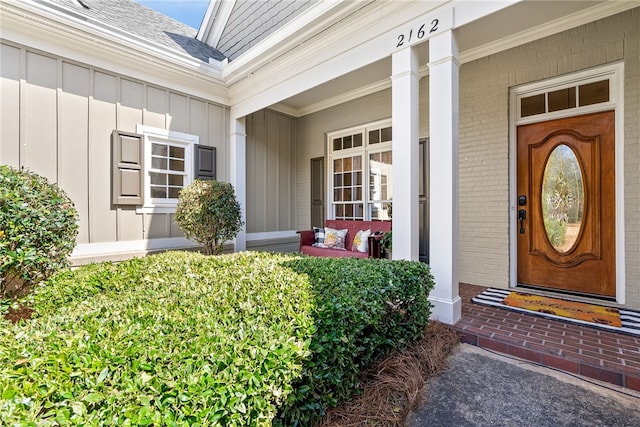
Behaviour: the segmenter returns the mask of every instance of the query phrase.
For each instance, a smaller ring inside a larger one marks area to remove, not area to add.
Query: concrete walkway
[[[463,426],[524,426],[544,427],[578,426],[633,427],[640,426],[640,393],[606,383],[585,380],[550,369],[533,365],[528,362],[504,357],[470,345],[462,344],[454,355],[450,356],[448,370],[431,380],[426,386],[424,405],[409,418],[408,427]]]

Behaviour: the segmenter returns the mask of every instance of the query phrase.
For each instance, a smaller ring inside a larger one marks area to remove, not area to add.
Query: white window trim
[[[363,220],[371,220],[371,214],[370,209],[371,201],[369,197],[369,154],[378,152],[391,151],[392,145],[391,141],[369,145],[369,137],[368,132],[371,130],[380,129],[392,126],[392,119],[385,119],[335,131],[329,132],[326,135],[328,166],[328,173],[326,179],[326,189],[328,202],[326,208],[326,218],[334,218],[334,213],[333,209],[334,201],[333,197],[334,193],[333,178],[333,160],[339,158],[350,157],[354,155],[362,155],[362,186]],[[333,152],[333,139],[344,136],[353,135],[361,132],[363,136],[363,141],[361,147],[342,150]]]
[[[516,127],[525,124],[610,110],[615,111],[615,180],[616,228],[616,302],[624,305],[626,298],[625,235],[624,184],[624,63],[618,62],[538,82],[521,85],[510,89],[510,119],[509,134],[511,156],[510,161],[510,241],[515,242],[517,238],[516,231],[517,190],[516,163]],[[609,102],[600,103],[521,118],[519,107],[520,98],[551,90],[561,89],[570,86],[604,79],[609,77],[610,98]],[[510,287],[517,287],[517,253],[515,244],[510,244]]]
[[[623,80],[622,63],[587,70],[556,78],[519,86],[511,89],[512,105],[512,122],[517,126],[549,120],[611,110],[619,104],[624,89],[620,90],[620,85]],[[585,106],[577,106],[561,110],[521,117],[521,110],[520,99],[553,91],[599,81],[609,78],[609,91],[610,97],[609,101]]]
[[[178,201],[177,199],[169,199],[166,201],[161,201],[151,198],[150,189],[150,179],[149,174],[151,166],[151,144],[154,142],[171,143],[181,145],[185,147],[185,176],[184,187],[188,186],[194,179],[194,172],[193,157],[194,145],[199,144],[199,136],[142,125],[137,125],[136,132],[143,135],[144,151],[144,205],[140,208],[136,209],[136,213],[175,213]]]

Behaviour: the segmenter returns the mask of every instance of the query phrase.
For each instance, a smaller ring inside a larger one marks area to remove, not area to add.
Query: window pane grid
[[[520,117],[525,117],[552,112],[576,108],[610,101],[609,84],[609,79],[602,80],[568,87],[521,98],[520,101]]]
[[[368,204],[369,213],[369,217],[374,221],[387,221],[391,220],[391,216],[392,212],[391,207],[392,206],[391,202],[373,202]]]
[[[187,174],[185,166],[185,148],[180,146],[175,146],[170,144],[152,143],[151,158],[151,167],[149,172],[150,180],[150,194],[153,199],[177,199],[179,191],[183,188]]]
[[[362,147],[362,139],[363,141],[362,133],[356,133],[335,138],[332,141],[333,151],[338,151],[345,150]]]
[[[363,203],[334,203],[334,219],[347,220],[364,220],[364,214]]]
[[[364,213],[362,197],[363,196],[362,189],[363,185],[362,178],[362,156],[351,156],[342,158],[334,159],[333,164],[334,167],[333,182],[334,218],[349,220],[364,219]]]
[[[340,156],[331,156],[332,175],[329,181],[331,186],[329,193],[332,199],[331,212],[334,219],[355,220],[370,220],[387,221],[391,219],[391,168],[392,160],[390,144],[393,136],[392,127],[387,125],[383,127],[370,128],[337,137],[330,137],[329,141],[330,151]]]
[[[389,146],[392,140],[392,126],[386,126],[381,128],[370,128],[361,133],[332,137],[329,142],[332,152],[358,149],[358,155],[346,155],[342,152],[340,157],[333,156],[331,161],[332,171],[330,194],[332,198],[332,210],[333,218],[347,220],[363,220],[367,219],[385,221],[391,219],[391,171],[392,159],[391,150]],[[366,141],[362,140],[366,135]]]
[[[369,196],[368,211],[370,219],[383,220],[391,220],[391,202],[392,196],[390,179],[392,171],[392,151],[383,151],[369,154]]]

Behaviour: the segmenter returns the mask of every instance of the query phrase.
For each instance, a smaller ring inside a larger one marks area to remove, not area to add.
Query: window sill
[[[176,207],[142,207],[136,209],[136,213],[139,214],[174,214],[176,210]]]

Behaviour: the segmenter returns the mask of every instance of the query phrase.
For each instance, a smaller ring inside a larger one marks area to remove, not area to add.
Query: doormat
[[[555,319],[562,320],[583,325],[636,335],[640,335],[640,311],[636,311],[568,300],[506,290],[489,288],[473,298],[472,302]]]

